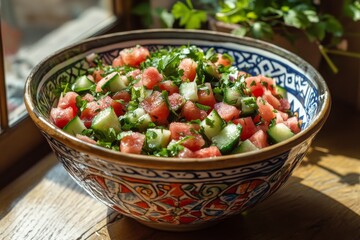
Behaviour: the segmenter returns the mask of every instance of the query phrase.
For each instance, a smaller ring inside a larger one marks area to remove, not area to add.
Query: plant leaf
[[[206,22],[207,18],[206,12],[204,11],[197,10],[193,10],[189,17],[189,19],[185,25],[185,28],[188,29],[197,29],[201,28],[201,24],[205,22]]]
[[[344,4],[344,12],[346,16],[350,17],[353,21],[357,21],[360,20],[360,1],[358,0],[346,0]]]
[[[305,10],[304,13],[307,17],[309,21],[309,22],[316,23],[314,22],[319,22],[319,17],[317,13],[315,12],[317,11],[311,10]]]
[[[176,19],[180,19],[180,23],[179,21],[180,26],[185,26],[186,29],[198,29],[202,26],[200,25],[207,20],[207,16],[206,11],[193,9],[192,6],[191,1],[187,1],[187,2],[189,6],[188,6],[181,2],[177,2],[174,4],[171,12],[175,18]]]
[[[162,22],[165,26],[165,27],[169,28],[173,27],[173,25],[175,20],[173,15],[166,10],[164,9],[160,9],[160,13],[159,15]]]
[[[326,31],[333,34],[334,36],[338,37],[342,36],[343,32],[343,28],[342,25],[334,16],[326,14],[325,16],[324,14],[324,20],[326,24]]]
[[[269,23],[262,22],[258,21],[260,22],[256,22],[251,25],[251,33],[253,37],[260,39],[271,39],[273,36],[273,31],[271,25],[267,24]]]
[[[247,18],[249,19],[256,20],[258,17],[256,13],[252,11],[250,13],[249,11],[246,15]]]
[[[310,25],[310,21],[309,21],[307,16],[302,12],[300,11],[296,11],[292,9],[290,9],[284,16],[284,21],[286,25],[295,27],[296,28],[300,29],[304,29]]]
[[[275,16],[278,17],[282,17],[284,14],[284,12],[279,9],[278,9],[271,7],[268,7],[264,8],[261,12],[262,14],[274,16],[275,18]]]
[[[306,33],[310,41],[312,42],[316,40],[321,41],[324,39],[325,35],[326,24],[323,22],[319,22],[317,23],[313,23],[306,29]]]
[[[173,6],[171,12],[176,19],[178,19],[182,17],[186,14],[188,14],[190,10],[184,3],[180,2],[176,2]]]

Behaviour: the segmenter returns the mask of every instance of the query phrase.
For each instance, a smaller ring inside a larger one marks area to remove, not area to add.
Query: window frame
[[[3,132],[8,128],[9,124],[7,106],[7,97],[6,90],[5,75],[4,58],[4,54],[2,40],[2,27],[0,23],[0,38],[1,36],[0,45],[0,60],[1,58],[0,65],[0,137],[2,132]],[[0,18],[0,22],[1,24],[1,20]]]
[[[0,189],[44,156],[50,152],[50,148],[39,130],[30,118],[27,112],[16,121],[10,125],[7,107],[6,85],[5,80],[6,76],[4,63],[3,45],[2,30],[0,25],[0,112]],[[111,3],[112,17],[107,21],[95,27],[95,30],[83,39],[100,35],[120,31],[129,30],[133,27],[129,22],[129,15],[132,1],[122,0],[109,0]]]

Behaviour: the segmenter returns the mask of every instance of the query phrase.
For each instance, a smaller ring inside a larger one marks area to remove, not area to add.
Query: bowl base
[[[165,231],[180,232],[184,232],[200,230],[206,228],[207,228],[220,223],[222,221],[213,221],[204,223],[190,224],[174,224],[160,223],[156,223],[145,221],[140,220],[136,219],[138,222],[148,227],[159,230]]]

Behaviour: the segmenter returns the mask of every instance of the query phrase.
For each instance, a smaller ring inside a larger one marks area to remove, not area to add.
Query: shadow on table
[[[315,146],[310,148],[310,150],[307,154],[304,160],[302,161],[301,166],[305,167],[309,165],[316,166],[332,174],[337,176],[339,178],[338,182],[349,186],[355,186],[360,184],[360,172],[356,169],[351,169],[354,171],[346,174],[342,174],[336,170],[337,165],[332,167],[332,168],[327,167],[320,163],[323,158],[329,156],[329,154],[335,154],[330,150]]]
[[[132,240],[161,240],[169,239],[173,240],[182,239],[192,240],[245,239],[340,239],[344,240],[351,239],[360,239],[360,216],[340,203],[321,193],[300,183],[300,178],[292,177],[287,184],[270,198],[254,208],[242,214],[226,220],[214,226],[209,228],[191,232],[169,232],[151,229],[129,218],[120,216],[116,219],[109,219],[106,229],[111,239]]]
[[[354,111],[354,109],[347,106],[336,101],[334,101],[330,115],[327,121],[316,137],[310,149],[302,163],[303,168],[310,165],[318,167],[330,173],[339,177],[339,183],[351,186],[355,186],[360,184],[360,173],[359,169],[354,168],[353,171],[346,174],[343,174],[337,170],[337,166],[326,167],[326,166],[320,162],[326,157],[329,161],[331,158],[344,160],[347,159],[351,161],[356,161],[360,159],[360,151],[358,137],[360,130],[360,111],[358,112]],[[350,118],[346,118],[345,116],[350,116]]]
[[[316,137],[314,141],[313,146],[317,146],[329,150],[330,154],[340,155],[345,156],[356,159],[360,159],[359,137],[360,131],[360,111],[356,111],[353,107],[348,106],[338,101],[333,101],[332,108],[329,117],[323,127],[320,131]]]
[[[360,151],[358,137],[360,130],[360,111],[354,111],[354,109],[344,104],[334,100],[330,115],[327,121],[314,140],[305,158],[301,164],[302,167],[315,166],[324,170],[331,174],[336,175],[339,183],[349,186],[355,186],[360,184],[360,172],[358,168],[355,168],[350,172],[343,174],[338,170],[339,166],[335,165],[328,167],[321,163],[322,160],[326,158],[327,160],[336,159],[343,161],[347,160],[354,161],[360,160]],[[350,118],[344,117],[346,116],[350,116]]]

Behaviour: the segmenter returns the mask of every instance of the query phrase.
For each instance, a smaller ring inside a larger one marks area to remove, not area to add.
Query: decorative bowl
[[[91,195],[111,208],[148,226],[159,229],[174,231],[187,231],[206,227],[254,206],[266,199],[281,187],[305,155],[313,139],[326,120],[330,111],[330,95],[325,82],[316,70],[307,63],[292,53],[270,44],[249,38],[240,38],[227,34],[205,31],[171,30],[160,29],[125,32],[96,37],[68,47],[49,56],[36,66],[28,77],[25,88],[25,103],[30,116],[47,140],[59,160],[75,181]],[[205,50],[211,47],[220,52],[226,52],[234,57],[236,66],[250,73],[267,75],[275,79],[277,83],[288,91],[288,97],[293,111],[297,112],[302,121],[301,132],[290,139],[258,151],[206,159],[184,159],[125,154],[107,149],[84,142],[64,132],[51,123],[49,116],[50,109],[56,100],[53,90],[65,79],[71,79],[84,72],[88,65],[84,60],[85,56],[93,52],[98,53],[106,63],[110,63],[118,54],[121,49],[133,46],[137,44],[148,47],[150,51],[165,46],[191,44],[199,46]]]

